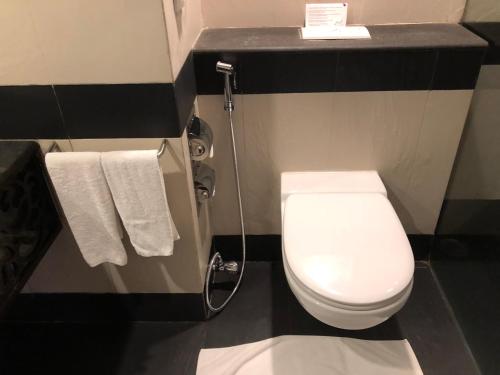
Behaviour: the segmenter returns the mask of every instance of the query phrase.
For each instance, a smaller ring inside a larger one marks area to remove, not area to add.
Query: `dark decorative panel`
[[[0,308],[13,295],[21,289],[61,228],[59,217],[46,180],[39,147],[36,142],[16,142],[2,141],[0,145]]]

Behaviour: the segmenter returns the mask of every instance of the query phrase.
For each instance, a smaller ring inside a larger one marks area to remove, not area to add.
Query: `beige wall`
[[[499,170],[500,160],[500,65],[487,65],[482,67],[472,102],[457,158],[455,164],[453,176],[450,183],[447,199],[500,199],[500,174]]]
[[[467,4],[465,10],[464,17],[464,21],[471,22],[496,22],[500,21],[500,2],[497,0],[467,0]]]
[[[168,46],[162,7],[162,0],[51,0],[47,1],[25,0],[2,0],[0,6],[0,83],[1,85],[93,83],[121,83],[172,82],[172,75],[168,52]]]
[[[408,233],[432,234],[435,228],[472,94],[470,90],[458,91],[431,91],[328,93],[255,95],[236,96],[234,113],[240,162],[244,206],[247,229],[250,234],[269,234],[281,232],[280,205],[280,173],[285,171],[304,170],[357,170],[374,169],[379,171],[387,187],[390,197]],[[215,155],[213,162],[217,171],[217,194],[213,201],[212,220],[215,234],[239,234],[236,198],[232,168],[229,133],[221,96],[198,96],[199,114],[213,127],[215,135]]]
[[[174,255],[167,257],[156,257],[146,258],[138,256],[126,240],[126,247],[128,254],[128,265],[121,267],[107,264],[91,268],[84,261],[70,231],[65,228],[35,271],[25,288],[25,292],[52,292],[135,293],[201,293],[203,289],[204,279],[211,241],[211,231],[207,217],[207,205],[202,206],[198,214],[193,189],[189,156],[187,152],[187,139],[185,133],[182,138],[170,138],[167,150],[161,160],[169,205],[181,239],[175,242]],[[158,148],[162,139],[118,139],[110,140],[74,140],[57,142],[64,151],[97,151]],[[51,142],[42,140],[43,147],[47,148]]]
[[[163,0],[163,4],[168,34],[169,47],[170,51],[173,74],[174,79],[176,78],[203,27],[201,0]]]
[[[304,22],[304,14],[305,0],[202,0],[204,21],[206,27],[251,27],[274,26],[301,26]],[[460,21],[464,10],[465,0],[421,0],[417,1],[411,0],[352,0],[347,2],[349,6],[348,24],[384,24],[397,23],[450,22],[455,23]]]

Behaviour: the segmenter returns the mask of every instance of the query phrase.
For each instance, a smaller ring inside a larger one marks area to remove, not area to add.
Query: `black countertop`
[[[208,29],[203,31],[194,47],[194,58],[198,95],[221,94],[224,86],[222,75],[215,71],[216,61],[223,60],[234,65],[238,82],[235,93],[244,94],[326,92],[421,90],[444,90],[473,89],[488,46],[487,42],[461,25],[455,24],[407,24],[393,25],[367,26],[373,39],[347,40],[302,40],[298,27],[272,28],[240,28]]]
[[[482,48],[487,47],[488,43],[480,37],[458,24],[404,24],[400,25],[389,25],[367,26],[373,39],[367,40],[302,40],[300,34],[300,28],[296,27],[262,28],[233,28],[207,29],[203,31],[193,49],[194,53],[211,52],[251,52],[266,51],[331,50],[376,49],[427,48]]]

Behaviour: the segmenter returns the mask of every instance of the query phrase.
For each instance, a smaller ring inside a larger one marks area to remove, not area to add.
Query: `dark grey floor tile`
[[[207,322],[207,340],[205,344],[206,347],[217,347],[237,345],[260,340],[273,336],[273,323],[272,316],[273,312],[272,293],[272,271],[273,263],[267,262],[248,262],[242,283],[238,292],[224,310]]]
[[[198,353],[205,338],[204,323],[179,322],[165,323],[147,323],[134,323],[129,325],[108,323],[108,324],[49,323],[27,324],[21,326],[7,325],[2,326],[0,364],[0,373],[21,375],[25,374],[120,375],[195,374]]]
[[[414,287],[409,300],[405,306],[396,316],[373,328],[357,331],[342,330],[324,324],[314,318],[303,309],[294,296],[287,283],[282,263],[256,262],[248,262],[244,282],[235,298],[224,311],[207,323],[207,338],[206,347],[218,347],[242,344],[281,335],[318,335],[339,336],[373,340],[389,340],[408,339],[418,358],[425,374],[453,375],[458,374],[478,374],[477,370],[457,327],[427,264],[417,262]]]
[[[481,371],[485,375],[495,375],[500,373],[500,363],[498,355],[500,351],[500,255],[500,242],[498,237],[476,237],[466,236],[468,237],[441,238],[436,249],[432,266],[439,281],[455,313],[458,322],[464,334]]]
[[[43,367],[46,362],[46,358],[44,350],[44,337],[46,333],[46,327],[38,324],[15,323],[9,324],[0,324],[0,374],[17,374],[21,375],[28,374],[36,374],[38,369]]]
[[[148,375],[181,374],[195,374],[198,355],[206,336],[205,326],[202,322],[198,323],[186,322],[174,322],[170,323],[139,323],[130,334],[119,372],[114,373],[122,375]]]
[[[401,312],[381,325],[363,331],[347,331],[334,328],[317,321],[302,308],[289,289],[281,262],[249,262],[240,290],[226,308],[207,322],[137,322],[128,324],[120,323],[55,323],[23,324],[5,323],[0,325],[0,374],[91,374],[124,375],[195,374],[198,354],[201,348],[219,347],[243,344],[281,335],[319,335],[342,336],[373,340],[408,339],[418,358],[425,374],[477,374],[473,362],[427,265],[419,264],[415,273],[415,286],[409,301]]]
[[[436,374],[473,375],[479,373],[471,355],[447,305],[429,268],[416,267],[415,272],[414,285],[411,297],[402,310],[397,314],[396,318],[404,338],[408,339],[418,359],[425,375]]]

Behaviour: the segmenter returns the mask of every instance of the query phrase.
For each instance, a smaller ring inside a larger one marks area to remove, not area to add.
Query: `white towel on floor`
[[[119,151],[102,153],[101,160],[105,175],[118,211],[131,242],[139,255],[144,256],[165,256],[172,255],[174,241],[180,238],[172,219],[167,200],[163,176],[157,156],[157,150],[148,150],[144,151]]]
[[[267,375],[301,375],[305,374],[324,375],[422,375],[423,373],[413,352],[407,340],[385,341],[371,341],[337,337],[315,336],[280,336],[258,342],[225,348],[209,349],[202,349],[198,358],[197,375],[252,375],[256,374]]]
[[[86,262],[93,267],[105,262],[123,265],[127,264],[127,256],[121,240],[122,230],[100,161],[100,153],[92,152],[67,152],[63,153],[48,153],[45,158],[48,171],[71,230]]]

